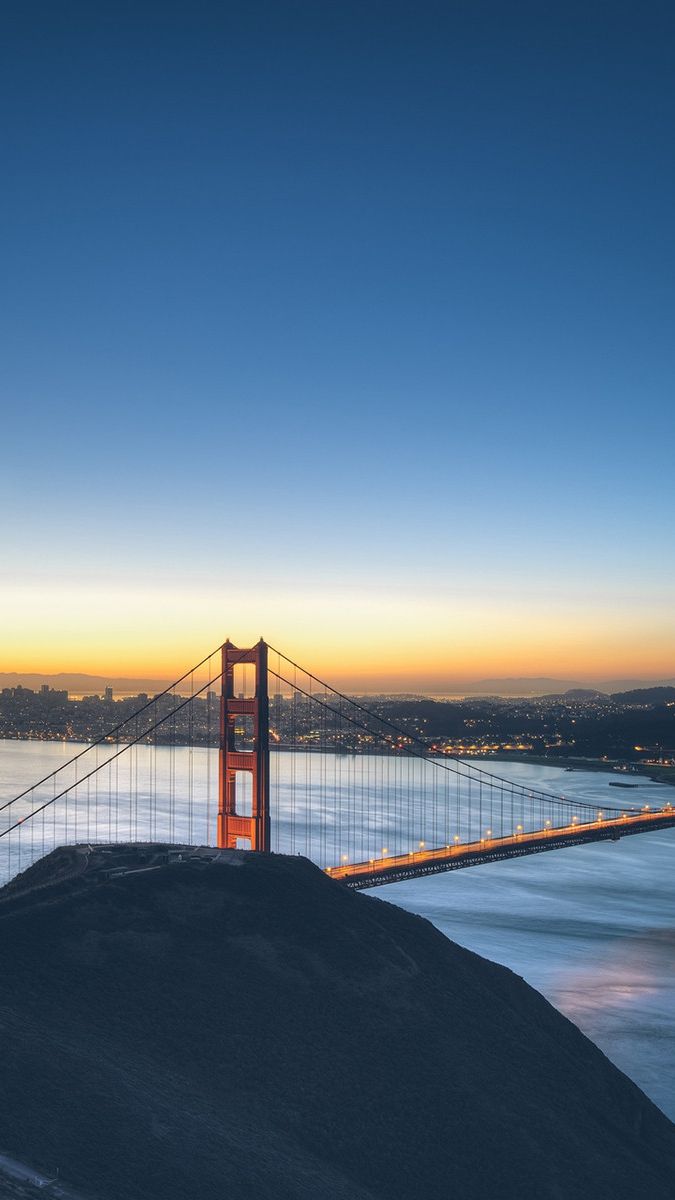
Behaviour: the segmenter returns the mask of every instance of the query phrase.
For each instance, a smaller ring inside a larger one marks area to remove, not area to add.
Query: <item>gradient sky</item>
[[[172,674],[227,636],[242,645],[261,634],[310,666],[342,681],[377,676],[401,686],[449,688],[453,679],[506,674],[661,677],[675,673],[675,403],[675,162],[675,10],[671,3],[257,3],[10,3],[0,17],[2,340],[0,669]]]

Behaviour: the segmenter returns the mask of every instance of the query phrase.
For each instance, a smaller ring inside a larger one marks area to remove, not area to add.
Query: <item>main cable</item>
[[[81,751],[42,779],[38,781],[18,795],[0,805],[0,812],[20,800],[59,773],[75,763],[86,754],[115,735],[128,724],[169,693],[187,678],[207,662],[223,648],[221,644],[197,664],[184,673],[180,678],[158,693],[144,705],[118,724],[91,742]],[[153,729],[147,729],[148,734]]]
[[[59,793],[50,798],[41,805],[0,832],[0,838],[4,837],[53,805],[60,799],[78,786],[94,777],[98,777],[98,773],[107,767],[123,754],[134,747],[168,720],[174,718],[176,714],[184,708],[222,677],[222,665],[221,670],[204,684],[197,692],[183,700],[176,708],[162,716],[159,720],[126,743],[103,763],[97,765],[87,774],[81,777]],[[53,772],[44,779],[25,791],[22,795],[23,797],[48,780],[55,777],[58,772]],[[203,662],[217,653],[217,649],[210,655]],[[98,746],[99,742],[92,744],[90,749]],[[241,652],[242,656],[248,652],[244,648]],[[183,679],[190,673],[189,671],[181,678]],[[22,798],[17,796],[15,800]],[[235,661],[232,665],[237,665]]]
[[[421,740],[398,728],[391,722],[372,713],[368,709],[335,690],[299,666],[302,671],[342,700],[346,701],[375,720],[385,724],[405,740],[398,748],[411,755],[426,762],[431,762],[438,768],[467,779],[472,782],[471,774],[464,775],[443,761],[433,757],[433,753]],[[531,799],[539,798],[550,804],[560,803],[570,806],[597,812],[598,806],[565,797],[553,795],[516,784],[521,796]],[[490,787],[505,783],[513,788],[513,782],[474,767],[453,755],[449,755],[453,760],[468,771],[475,770],[479,778],[472,781],[479,782],[481,776],[490,780]],[[338,711],[284,676],[275,672],[270,669],[270,673],[282,682],[334,713]],[[372,736],[373,730],[355,718],[343,713],[344,719]],[[634,811],[611,806],[603,806],[603,811],[607,811],[620,813]],[[420,746],[422,750],[417,750],[406,744],[406,740]],[[293,661],[281,655],[288,663]]]

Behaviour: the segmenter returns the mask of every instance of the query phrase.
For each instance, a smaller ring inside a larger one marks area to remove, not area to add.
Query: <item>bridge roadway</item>
[[[592,822],[575,822],[567,826],[519,833],[499,838],[486,837],[477,842],[459,843],[431,849],[424,848],[404,854],[373,858],[366,861],[326,868],[326,874],[353,889],[361,889],[485,863],[603,840],[618,840],[623,836],[675,827],[675,807],[669,803],[661,809],[626,812],[617,818],[599,818]]]

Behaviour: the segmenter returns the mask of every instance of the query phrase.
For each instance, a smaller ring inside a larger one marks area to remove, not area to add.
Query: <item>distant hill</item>
[[[675,679],[655,680],[618,680],[582,682],[548,677],[496,677],[475,681],[456,683],[448,686],[444,694],[452,692],[466,696],[481,695],[493,695],[507,697],[519,697],[553,695],[560,695],[572,693],[591,694],[613,694],[631,689],[675,686]]]
[[[565,698],[569,699],[588,700],[606,697],[606,694],[594,689],[584,688],[573,688],[564,693]]]
[[[675,701],[675,686],[657,686],[636,689],[612,694],[612,698],[619,703],[632,704],[644,704],[655,705]]]
[[[302,858],[226,852],[220,865],[191,861],[102,881],[95,868],[116,861],[96,851],[86,873],[63,878],[86,861],[83,850],[65,849],[42,861],[0,896],[0,1018],[3,1040],[0,1104],[3,1152],[46,1169],[59,1165],[62,1179],[86,1195],[108,1200],[427,1200],[671,1200],[675,1192],[675,1126],[572,1024],[516,975],[453,944],[427,922],[380,900],[349,892]]]
[[[664,679],[649,680],[639,679],[616,679],[604,682],[597,685],[602,691],[612,694],[634,690],[657,687],[675,687],[675,678],[668,678]]]
[[[570,689],[583,687],[582,683],[547,677],[495,677],[457,685],[456,691],[469,695],[477,695],[524,696],[550,694],[561,694]]]

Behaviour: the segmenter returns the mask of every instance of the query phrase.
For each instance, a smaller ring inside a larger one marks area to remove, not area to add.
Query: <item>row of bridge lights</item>
[[[416,851],[412,850],[408,851],[408,856],[413,856],[418,853],[422,853],[425,850],[426,844],[423,840],[418,843],[419,849]],[[492,829],[486,829],[486,838],[480,839],[481,844],[492,837]],[[517,831],[512,835],[514,838],[522,834],[523,829],[522,825],[517,825]],[[342,854],[341,858],[342,864],[347,864],[350,857],[346,854]],[[383,847],[381,851],[382,859],[388,855],[389,851],[388,847]],[[460,835],[454,835],[454,844],[455,848],[461,841]],[[446,843],[445,850],[451,850],[454,846]],[[372,856],[368,863],[373,864],[376,860]],[[545,823],[550,826],[550,820]]]
[[[408,851],[409,857],[424,851],[427,844],[421,839],[418,844],[418,851]],[[523,825],[519,823],[511,836],[516,839],[523,835]],[[486,829],[484,837],[480,839],[480,845],[492,838],[492,829]],[[545,824],[545,832],[551,832],[551,819],[546,819]],[[604,811],[598,811],[596,823],[600,823],[604,818]],[[381,849],[381,857],[386,858],[389,852],[388,846]],[[342,864],[347,864],[349,860],[348,854],[342,854],[341,858]],[[580,819],[576,814],[571,817],[571,824],[575,825]],[[460,835],[454,835],[455,848],[461,841]],[[668,812],[672,810],[672,804],[665,805],[663,811]],[[650,805],[644,805],[641,811],[650,811]],[[628,819],[629,814],[625,812],[621,815],[624,820]],[[445,850],[451,850],[454,846],[447,844]],[[368,863],[373,864],[376,860],[372,856]]]
[[[422,853],[427,845],[423,840],[418,843],[419,849],[416,851],[408,851],[408,856],[413,856],[417,853]],[[486,829],[486,836],[480,839],[481,844],[492,837],[492,829]],[[519,824],[512,836],[515,838],[519,837],[523,831],[523,826]],[[346,854],[342,854],[341,858],[342,864],[347,864],[350,857]],[[388,855],[389,851],[388,847],[383,847],[381,851],[382,859]],[[459,835],[454,835],[454,844],[455,847],[460,843],[461,839]],[[370,857],[369,862],[371,865],[376,861],[374,857]],[[450,850],[454,847],[450,844],[446,844],[446,850]],[[546,821],[546,826],[550,826],[551,821]]]

